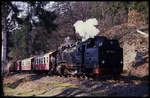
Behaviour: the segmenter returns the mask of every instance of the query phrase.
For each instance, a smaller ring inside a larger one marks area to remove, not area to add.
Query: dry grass
[[[47,79],[48,80],[44,79],[43,82],[41,78],[40,82],[38,79],[38,82],[35,82],[30,79],[32,78],[26,77],[25,77],[21,79],[20,80],[16,79],[11,80],[10,76],[9,78],[5,78],[4,81],[3,87],[4,91],[4,95],[7,96],[54,96],[62,92],[64,89],[69,88],[78,88],[77,86],[69,83],[66,83],[54,81],[50,81]],[[11,87],[14,86],[11,84],[16,84],[19,81],[21,80],[21,83],[17,84],[17,86],[15,85],[15,87]]]
[[[54,82],[50,82],[50,84],[57,86],[69,88],[80,88],[72,84],[68,83],[57,82],[53,81]]]
[[[109,89],[103,88],[105,89],[95,89],[101,86],[100,85],[96,84],[98,83],[93,81],[95,83],[94,85],[90,87],[90,84],[88,87],[87,85],[92,83],[90,82],[92,81],[88,81],[84,80],[86,84],[85,86],[83,81],[83,86],[81,80],[79,80],[81,83],[81,85],[75,80],[72,84],[72,82],[74,79],[70,82],[70,79],[66,78],[58,77],[44,77],[39,79],[37,76],[38,79],[33,81],[31,79],[33,78],[28,78],[24,75],[20,80],[16,78],[16,81],[15,78],[12,80],[10,78],[4,79],[5,81],[4,83],[3,86],[5,96],[65,96],[66,93],[66,96],[90,96],[107,96],[111,95],[115,96],[118,95],[115,90],[110,92],[105,91]],[[131,83],[131,82],[135,85],[144,85],[148,86],[149,82],[147,81],[143,81],[131,80],[127,78],[126,79],[116,80],[111,79],[109,80],[103,81],[105,82],[110,83],[110,87],[114,84],[120,84]],[[109,83],[107,86],[106,84],[105,86],[109,87]],[[16,85],[14,86],[14,84],[18,84]],[[8,81],[5,80],[10,80]],[[20,81],[19,83],[17,82]],[[67,93],[70,92],[69,94]],[[33,76],[35,76],[34,74]],[[79,84],[80,86],[78,86]],[[14,87],[12,87],[13,85]],[[67,80],[64,80],[65,79]],[[69,82],[66,82],[67,81]]]
[[[93,91],[90,93],[94,94],[98,96],[106,96],[106,94],[104,90],[99,90],[101,91]]]

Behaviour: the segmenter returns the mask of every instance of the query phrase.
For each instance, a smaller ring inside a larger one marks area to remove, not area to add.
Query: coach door
[[[19,61],[19,69],[21,72],[21,61]]]
[[[49,66],[49,72],[51,69],[52,64],[51,59],[51,54],[49,54],[49,56],[47,58]]]
[[[32,58],[31,61],[31,69],[33,72],[33,70],[34,58]]]

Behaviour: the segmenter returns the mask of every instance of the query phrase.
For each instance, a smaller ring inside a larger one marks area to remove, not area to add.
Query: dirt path
[[[138,80],[133,80],[137,82],[129,81],[125,81],[125,79],[115,80],[117,81],[114,80],[96,81],[91,80],[79,79],[72,77],[67,78],[63,77],[55,76],[39,75],[35,74],[15,74],[4,78],[3,85],[4,92],[5,96],[148,96],[149,94],[149,90],[148,83],[150,82],[142,82]]]

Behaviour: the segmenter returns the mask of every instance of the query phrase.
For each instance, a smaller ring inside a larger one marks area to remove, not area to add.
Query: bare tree
[[[6,48],[7,42],[7,33],[9,30],[7,29],[11,29],[7,27],[8,23],[7,25],[8,21],[7,23],[7,18],[10,13],[12,13],[11,20],[13,23],[19,22],[21,20],[17,17],[20,10],[17,9],[17,6],[13,5],[12,2],[7,2],[3,1],[1,6],[1,10],[2,16],[1,14],[2,22],[1,20],[2,28],[2,50],[1,63],[1,67],[2,71],[1,69],[1,75],[3,75],[5,66],[6,66],[6,58],[7,46]]]
[[[1,15],[2,19],[2,22],[1,20],[2,24],[1,22],[2,26],[2,50],[1,63],[1,74],[3,77],[4,69],[4,68],[6,64],[6,43],[7,39],[5,38],[7,38],[6,33],[7,33],[6,28],[6,18],[8,15],[8,9],[7,11],[8,7],[7,5],[3,3],[1,7],[2,17]]]

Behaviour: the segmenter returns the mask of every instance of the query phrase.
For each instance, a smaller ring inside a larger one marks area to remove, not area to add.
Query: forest
[[[5,36],[3,35],[5,41],[4,46],[6,46],[2,52],[3,56],[7,55],[1,60],[8,62],[12,60],[23,59],[32,56],[37,55],[51,51],[56,50],[63,42],[64,44],[64,39],[69,36],[71,40],[76,40],[74,41],[80,40],[82,39],[80,35],[75,32],[73,25],[77,20],[80,20],[85,21],[90,18],[96,18],[98,22],[98,26],[97,27],[100,31],[98,35],[100,35],[105,32],[110,28],[116,25],[119,25],[124,23],[128,23],[130,18],[130,22],[135,22],[135,19],[132,15],[128,16],[131,11],[135,15],[139,15],[138,12],[141,15],[140,18],[136,18],[137,19],[143,21],[144,24],[149,24],[149,6],[147,1],[138,2],[134,1],[130,2],[129,1],[125,2],[118,1],[112,2],[114,1],[101,1],[103,2],[95,1],[78,2],[72,1],[55,2],[49,1],[6,1],[8,2],[2,1],[1,9],[2,29],[2,33],[6,35]]]

